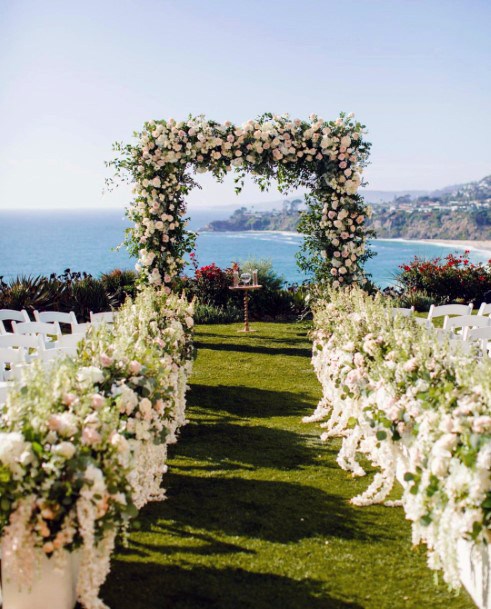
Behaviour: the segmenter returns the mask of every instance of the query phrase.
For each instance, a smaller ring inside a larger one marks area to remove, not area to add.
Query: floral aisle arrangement
[[[61,565],[67,558],[67,552],[80,551],[80,562],[77,595],[85,609],[100,609],[106,606],[97,596],[109,570],[109,562],[116,535],[126,529],[130,520],[146,502],[164,498],[160,485],[165,466],[167,444],[175,441],[177,428],[184,423],[186,381],[191,365],[192,306],[186,300],[147,288],[120,310],[113,326],[94,327],[80,346],[77,357],[63,359],[49,369],[39,363],[31,365],[9,396],[1,414],[0,451],[0,524],[3,536],[3,559],[8,561],[19,585],[28,587],[36,573],[37,557],[43,554]]]
[[[457,547],[462,539],[485,545],[491,541],[491,359],[477,360],[477,353],[464,355],[410,318],[394,315],[389,301],[379,296],[372,298],[357,288],[330,292],[326,301],[316,304],[313,364],[323,388],[323,397],[315,413],[306,420],[319,420],[324,430],[323,439],[342,436],[342,446],[338,455],[340,466],[358,476],[365,473],[358,459],[362,455],[379,470],[365,492],[351,501],[358,505],[384,502],[397,479],[403,483],[402,505],[412,526],[414,544],[424,542],[428,547],[430,568],[443,570],[445,580],[454,587],[460,586]]]
[[[367,162],[370,144],[363,140],[364,126],[345,113],[334,121],[326,121],[313,114],[308,121],[294,120],[287,115],[264,114],[256,120],[250,120],[241,126],[207,120],[204,116],[192,117],[185,121],[163,120],[146,122],[141,133],[135,133],[136,143],[127,145],[114,144],[119,157],[107,164],[113,167],[117,178],[128,180],[134,184],[135,199],[127,213],[134,225],[127,233],[127,244],[131,253],[139,258],[137,267],[144,282],[171,289],[184,264],[184,257],[193,247],[194,235],[186,230],[186,214],[185,197],[196,184],[192,172],[211,172],[220,182],[228,172],[235,171],[238,193],[248,173],[263,190],[275,179],[281,192],[300,187],[309,189],[308,210],[303,214],[299,230],[305,234],[304,250],[299,260],[302,268],[313,273],[318,282],[340,285],[363,280],[363,262],[371,255],[365,243],[369,234],[363,225],[369,211],[357,191],[362,181],[362,171]]]

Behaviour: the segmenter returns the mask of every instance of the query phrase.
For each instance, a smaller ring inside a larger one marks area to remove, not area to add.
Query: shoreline
[[[388,238],[375,238],[374,241],[400,242],[407,243],[417,243],[435,246],[454,247],[460,250],[467,250],[485,253],[491,257],[491,240],[461,240],[441,239],[437,238],[433,239]],[[287,236],[300,236],[300,233],[293,231],[269,230],[250,230],[245,231],[198,231],[204,233],[251,234],[265,233],[268,234],[279,234]]]
[[[413,243],[420,243],[435,246],[454,247],[460,250],[467,250],[484,253],[491,258],[491,240],[466,240],[434,239],[417,239],[395,238],[383,238],[374,240],[381,241]]]

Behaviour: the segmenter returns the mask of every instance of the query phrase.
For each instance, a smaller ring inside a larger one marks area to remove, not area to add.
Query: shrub
[[[410,290],[403,293],[396,298],[397,302],[397,306],[404,307],[408,307],[414,306],[415,310],[419,312],[428,312],[432,303],[437,305],[445,303],[441,298],[433,297],[423,290]]]
[[[274,271],[271,261],[262,259],[250,259],[243,262],[239,263],[240,272],[248,272],[252,274],[253,270],[258,270],[258,281],[263,289],[253,292],[249,304],[249,310],[251,318],[258,320],[287,319],[298,316],[303,313],[305,306],[305,300],[302,292],[295,287],[285,288],[285,279]]]
[[[63,299],[66,286],[55,277],[31,276],[19,276],[7,282],[0,278],[0,308],[6,308],[18,310],[25,309],[31,313],[37,309],[41,309],[55,308]]]
[[[481,303],[484,299],[484,295],[491,290],[491,262],[475,264],[470,262],[467,250],[464,254],[458,255],[450,254],[444,258],[438,258],[427,260],[416,257],[408,264],[402,265],[397,278],[405,293],[418,292],[426,293],[435,302],[453,302],[457,301]]]
[[[101,280],[89,276],[72,284],[71,288],[72,292],[72,309],[79,320],[86,321],[90,318],[90,312],[100,312],[110,310],[112,302],[111,299],[107,293],[104,284]]]
[[[229,305],[225,307],[216,306],[209,304],[198,303],[195,308],[195,322],[201,324],[208,324],[231,323],[241,321],[243,314],[241,309],[233,305]]]
[[[134,270],[125,270],[115,269],[108,273],[103,273],[100,278],[109,299],[112,302],[113,306],[121,306],[128,296],[135,297],[137,290],[136,284],[137,274]]]
[[[194,292],[200,303],[217,307],[226,307],[231,299],[231,293],[229,288],[232,283],[232,269],[227,269],[223,270],[214,263],[195,269],[194,286]]]

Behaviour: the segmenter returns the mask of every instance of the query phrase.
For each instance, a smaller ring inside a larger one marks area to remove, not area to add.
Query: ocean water
[[[131,259],[124,248],[114,251],[124,238],[124,230],[128,225],[122,210],[88,210],[56,211],[40,210],[36,211],[0,211],[0,275],[7,279],[20,275],[32,275],[60,273],[69,268],[73,271],[83,271],[96,275],[117,268],[133,268],[135,261]],[[300,282],[305,279],[296,265],[295,255],[299,249],[303,237],[290,233],[250,231],[238,233],[224,233],[200,232],[197,242],[197,257],[200,265],[215,263],[221,267],[227,267],[233,262],[252,258],[261,259],[270,259],[275,270],[289,283]],[[376,283],[382,287],[392,284],[399,265],[410,261],[415,255],[428,258],[446,255],[456,249],[451,247],[396,240],[375,240],[372,244],[377,256],[368,262],[367,269]],[[212,214],[202,211],[191,216],[190,228],[196,230],[216,218],[216,211]],[[470,253],[473,261],[485,261],[490,257],[484,252],[475,251]]]

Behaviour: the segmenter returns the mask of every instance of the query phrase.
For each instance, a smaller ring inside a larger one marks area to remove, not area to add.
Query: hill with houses
[[[466,239],[487,240],[491,239],[491,175],[478,181],[448,187],[425,194],[404,193],[398,194],[389,200],[373,196],[369,191],[365,193],[366,200],[372,204],[373,214],[370,224],[379,238],[434,239]],[[244,231],[251,230],[296,231],[301,213],[306,206],[302,198],[282,201],[281,208],[264,211],[260,211],[245,207],[237,208],[227,220],[215,220],[200,230],[213,231]]]

